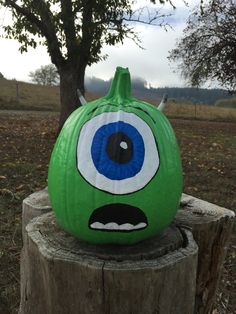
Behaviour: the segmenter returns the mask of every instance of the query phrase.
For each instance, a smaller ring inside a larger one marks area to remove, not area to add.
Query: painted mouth
[[[117,232],[128,232],[141,230],[146,228],[148,224],[147,219],[143,211],[136,207],[130,205],[124,204],[110,204],[101,207],[94,210],[89,220],[89,228],[95,230]]]

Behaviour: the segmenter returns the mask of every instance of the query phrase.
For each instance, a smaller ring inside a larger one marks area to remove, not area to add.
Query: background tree
[[[183,76],[194,86],[198,86],[209,80],[218,81],[222,87],[235,92],[236,90],[236,4],[235,0],[212,0],[202,2],[201,10],[197,9],[190,16],[185,29],[183,38],[177,43],[177,47],[171,51],[169,56],[170,60],[179,62],[179,68],[182,72]]]
[[[34,82],[41,85],[58,85],[59,83],[59,75],[56,68],[53,64],[49,64],[49,65],[42,66],[38,69],[29,73],[29,76],[33,82]]]
[[[106,56],[101,55],[101,50],[104,45],[114,45],[122,41],[127,37],[132,39],[139,45],[139,39],[130,22],[139,22],[147,24],[154,24],[163,25],[163,20],[164,16],[157,10],[150,12],[143,9],[137,10],[133,9],[134,0],[75,0],[23,0],[19,1],[13,0],[0,0],[0,5],[11,9],[13,22],[9,25],[4,27],[8,38],[15,38],[21,43],[20,52],[27,51],[29,46],[35,48],[40,43],[46,45],[51,58],[52,63],[56,66],[60,77],[60,88],[61,106],[60,127],[67,117],[79,104],[79,100],[77,94],[77,87],[84,94],[84,77],[86,67],[101,60]],[[172,4],[172,0],[149,0],[154,4],[157,2],[163,4],[166,2]]]
[[[0,71],[0,79],[3,79],[4,77],[2,73]]]

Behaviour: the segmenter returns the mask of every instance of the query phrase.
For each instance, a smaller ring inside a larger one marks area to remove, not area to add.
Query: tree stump
[[[79,241],[59,228],[52,212],[43,215],[32,220],[26,227],[23,267],[21,277],[21,299],[20,314],[27,314],[55,314],[117,314],[152,314],[156,313],[163,314],[191,314],[194,310],[197,263],[197,246],[190,231],[184,228],[179,228],[173,225],[168,228],[160,235],[131,246],[103,245],[98,246]]]
[[[180,208],[177,213],[176,218],[176,224],[180,226],[189,228],[192,230],[194,238],[199,247],[196,289],[195,314],[208,314],[212,312],[216,294],[217,287],[220,278],[223,262],[234,221],[235,215],[232,211],[201,200],[183,193],[181,201]],[[24,200],[23,205],[23,218],[22,216],[23,236],[25,231],[25,227],[31,218],[35,217],[43,213],[51,210],[47,189],[35,193]],[[25,274],[25,268],[28,269],[28,259],[25,259],[23,250],[21,264],[21,273]],[[25,293],[22,290],[26,288],[25,279],[25,275],[21,275],[21,293]]]
[[[195,312],[197,314],[208,314],[212,313],[217,289],[221,274],[223,263],[227,249],[227,247],[232,231],[235,216],[234,212],[229,210],[185,194],[183,194],[181,201],[180,208],[177,213],[176,220],[177,225],[191,228],[193,236],[199,247],[198,258],[197,285],[196,293]]]

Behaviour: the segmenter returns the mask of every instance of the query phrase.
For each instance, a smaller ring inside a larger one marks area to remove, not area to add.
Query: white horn
[[[163,112],[166,105],[167,99],[168,99],[168,95],[166,94],[164,94],[162,99],[157,109],[161,111],[162,112]]]
[[[87,102],[85,98],[83,96],[80,90],[78,88],[77,90],[77,94],[82,105],[82,106],[86,104]]]

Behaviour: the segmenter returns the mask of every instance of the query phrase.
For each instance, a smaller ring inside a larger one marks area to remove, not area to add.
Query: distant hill
[[[25,110],[37,110],[56,111],[60,111],[60,92],[58,86],[45,86],[39,85],[23,82],[19,82],[15,80],[9,80],[2,78],[0,81],[0,109]],[[90,93],[85,96],[89,100],[99,97]]]
[[[147,87],[147,82],[140,78],[132,78],[132,94],[136,97],[140,99],[152,100],[158,102],[166,92],[170,100],[171,99],[180,102],[190,102],[190,103],[214,105],[218,100],[225,99],[229,99],[233,97],[225,90],[221,89],[209,89],[185,88],[169,87],[159,88]],[[86,79],[86,87],[88,91],[103,95],[107,94],[111,81],[111,80],[107,81],[94,77]]]
[[[159,103],[164,93],[169,95],[168,105],[166,110],[166,114],[173,117],[189,117],[213,119],[213,118],[222,119],[235,119],[236,110],[228,110],[227,107],[236,108],[236,98],[230,97],[226,91],[218,89],[212,90],[205,89],[181,88],[147,88],[148,83],[141,79],[137,78],[132,80],[133,95],[140,99],[145,100],[155,105]],[[9,80],[2,78],[0,81],[0,109],[27,110],[37,110],[60,111],[60,94],[58,86],[44,86],[21,82],[14,80]],[[89,92],[86,93],[86,100],[90,100],[98,98],[106,94],[109,88],[110,82],[95,78],[86,78],[86,87]],[[216,106],[211,110],[204,104],[214,104],[215,101]],[[204,111],[201,107],[207,107]],[[193,103],[197,105],[198,110]],[[208,113],[206,116],[206,109]]]
[[[0,79],[0,109],[29,110],[40,110],[59,111],[59,88],[55,86],[44,86],[27,83],[23,82],[19,82],[15,80]]]
[[[229,99],[221,99],[217,101],[216,101],[215,105],[218,107],[225,108],[235,108],[236,110],[236,97],[233,97]]]

